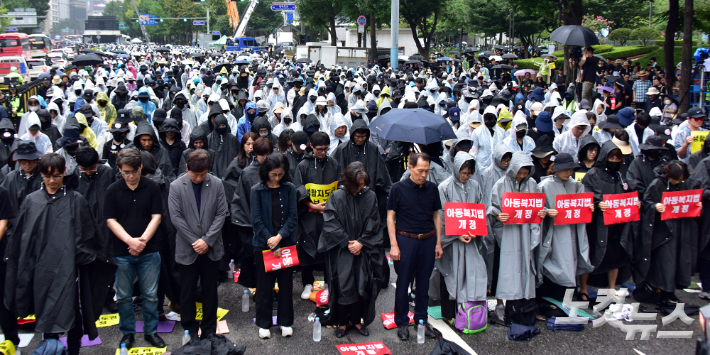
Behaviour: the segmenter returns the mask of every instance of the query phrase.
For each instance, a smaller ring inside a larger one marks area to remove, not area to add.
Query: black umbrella
[[[312,63],[312,61],[308,58],[299,58],[294,61],[296,63]]]
[[[233,65],[229,63],[221,63],[217,65],[213,69],[215,73],[219,73],[222,69],[222,68],[226,68],[228,73],[229,72],[230,72],[232,68]]]
[[[605,62],[606,64],[607,62],[607,60],[603,57],[601,55],[595,54],[594,57],[598,58],[600,60]]]
[[[197,58],[204,57],[204,54],[203,53],[195,52],[193,54],[192,52],[190,56],[193,58]]]
[[[583,46],[599,45],[599,40],[593,31],[585,27],[577,25],[567,25],[555,29],[550,35],[550,39],[565,45]]]
[[[430,144],[436,142],[440,142],[444,140],[456,138],[456,135],[452,128],[442,116],[433,113],[422,109],[394,109],[381,116],[370,124],[369,128],[378,134],[378,136],[386,140],[425,144]]]
[[[87,49],[83,49],[79,50],[79,53],[94,53],[96,52],[92,49],[86,48]]]
[[[425,58],[422,55],[416,54],[411,56],[407,59],[410,60],[422,60]]]
[[[492,48],[497,49],[503,50],[508,48],[506,47],[508,46],[500,45],[496,45]]]
[[[493,69],[506,69],[510,70],[514,68],[513,67],[509,65],[503,64],[498,64],[490,68]]]
[[[243,60],[238,60],[233,63],[233,64],[238,65],[246,65],[250,64],[249,61]]]
[[[378,62],[380,60],[390,59],[390,55],[381,55],[377,57]]]
[[[113,52],[113,53],[120,54],[128,54],[128,52],[121,50],[116,50],[114,51]]]
[[[502,57],[502,58],[507,59],[517,59],[519,58],[516,54],[510,53],[506,54],[505,53]]]
[[[449,51],[449,54],[457,55],[461,53],[458,51]]]
[[[625,88],[630,89],[633,87],[619,76],[608,75],[604,77],[611,83],[616,83],[618,82],[619,84],[624,86]]]
[[[476,49],[474,48],[468,48],[466,49],[462,52],[463,54],[474,53],[476,52]]]
[[[491,51],[483,51],[481,54],[484,56],[488,57],[489,56],[493,55],[495,54]]]
[[[155,52],[162,53],[168,53],[172,51],[169,48],[165,47],[160,47],[156,49]]]
[[[95,65],[104,63],[103,62],[103,61],[98,55],[94,54],[82,54],[84,55],[79,55],[75,57],[75,58],[72,62],[72,64],[76,65],[77,67]]]
[[[423,62],[419,60],[407,60],[409,61],[405,61],[404,64],[420,64]]]

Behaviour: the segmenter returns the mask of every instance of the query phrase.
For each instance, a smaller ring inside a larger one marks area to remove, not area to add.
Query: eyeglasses
[[[704,119],[704,117],[691,117],[691,120],[699,121],[703,121]]]
[[[326,152],[328,148],[314,148],[314,151],[319,152],[319,153]]]
[[[121,173],[121,175],[125,177],[138,175],[140,172],[140,170],[134,170],[127,172],[122,170]]]
[[[63,176],[65,175],[52,175],[50,176],[42,174],[42,178],[45,179],[50,180],[54,180],[63,179]]]

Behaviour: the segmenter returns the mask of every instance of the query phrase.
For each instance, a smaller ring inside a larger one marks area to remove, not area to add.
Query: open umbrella
[[[76,56],[72,63],[78,67],[102,64],[103,62],[102,58],[95,54],[82,54],[84,55],[80,55]]]
[[[295,60],[295,63],[312,63],[312,61],[308,58],[299,58]]]
[[[503,64],[498,64],[490,68],[493,69],[505,69],[509,70],[513,69],[513,67],[509,65]]]
[[[518,59],[519,57],[515,54],[511,53],[507,53],[502,56],[503,59]]]
[[[489,58],[489,60],[503,61],[501,60],[503,60],[501,56],[495,55],[491,55]]]
[[[372,122],[369,126],[370,129],[377,133],[379,137],[391,141],[395,141],[425,144],[429,144],[449,139],[454,139],[457,137],[451,126],[442,116],[433,113],[422,109],[393,109]]]
[[[492,47],[495,49],[503,50],[507,49],[507,46],[501,45],[496,45]]]
[[[417,54],[409,56],[408,60],[422,60],[425,58],[422,55]]]
[[[550,54],[546,54],[541,56],[543,58],[547,58],[552,61],[555,61],[557,58],[557,56]]]
[[[474,53],[476,52],[475,48],[468,48],[466,49],[461,53],[465,54]]]
[[[133,38],[130,42],[130,43],[137,44],[143,43],[143,41],[141,39],[137,38]]]
[[[114,50],[113,52],[117,54],[129,54],[125,51],[121,50]]]
[[[480,53],[480,56],[486,56],[486,57],[494,55],[495,54],[491,51],[484,51]]]
[[[623,85],[626,89],[630,89],[633,87],[619,76],[608,75],[604,77],[606,78],[605,79],[611,83],[617,83],[617,82],[621,85]]]
[[[449,57],[441,57],[436,59],[438,61],[452,61],[453,59]]]
[[[390,59],[390,55],[381,55],[377,57],[378,62],[379,61],[382,60],[386,60]]]
[[[221,63],[217,65],[213,69],[215,73],[219,73],[222,69],[222,68],[226,68],[228,73],[229,72],[230,72],[232,68],[233,65],[228,63]]]
[[[604,91],[612,93],[614,92],[613,88],[606,86],[601,86],[597,87],[597,90],[601,92],[605,92]]]
[[[601,55],[595,54],[594,57],[598,58],[600,60],[605,62],[606,64],[607,62],[607,60],[603,57]]]
[[[170,48],[164,47],[160,47],[156,49],[155,52],[162,53],[170,53]]]
[[[458,51],[449,51],[449,54],[458,55],[461,53]]]
[[[92,49],[87,48],[79,50],[79,53],[94,53],[96,52]]]
[[[530,73],[532,77],[533,75],[534,77],[537,73],[535,70],[531,69],[521,69],[523,70],[518,70],[515,72],[515,76],[523,76],[527,73]]]
[[[594,32],[587,28],[579,25],[565,25],[567,26],[562,26],[554,30],[550,35],[550,39],[565,45],[582,46],[598,45],[599,41]]]
[[[419,60],[407,60],[409,61],[405,61],[404,64],[420,64],[423,62]]]

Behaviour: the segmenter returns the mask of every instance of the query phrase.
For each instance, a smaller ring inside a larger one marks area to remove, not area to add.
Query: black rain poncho
[[[40,189],[42,184],[42,180],[38,165],[31,176],[29,178],[20,168],[11,171],[6,175],[1,184],[8,192],[8,194],[14,215],[17,216],[19,212],[20,207],[26,196]]]
[[[208,148],[208,138],[207,140],[208,134],[199,126],[191,131],[189,143],[187,147],[183,152],[180,159],[177,177],[183,174],[187,171],[186,166],[186,160],[190,153],[194,152],[196,150],[194,144],[195,140],[200,139],[204,142],[203,149],[207,151],[210,157],[210,166],[209,171],[212,172],[212,168],[214,163],[214,151]],[[231,196],[230,194],[225,196]]]
[[[165,148],[168,153],[173,170],[172,171],[174,177],[178,175],[180,160],[186,148],[185,144],[182,140],[182,136],[180,132],[180,129],[176,120],[172,118],[167,118],[164,122],[160,129],[160,142],[163,148]],[[168,132],[172,132],[175,133],[174,141],[172,145],[167,142],[164,134]]]
[[[698,257],[706,260],[710,260],[710,248],[707,247],[710,240],[710,203],[704,203],[701,215],[697,220],[699,230],[699,234],[697,247],[698,253]],[[702,201],[707,201],[710,197],[710,159],[706,158],[699,163],[693,171],[689,179],[694,189],[703,189]]]
[[[627,183],[628,181],[629,191],[637,191],[639,195],[639,201],[643,201],[646,190],[656,176],[656,170],[660,168],[665,162],[662,155],[653,160],[642,154],[636,156],[630,165],[626,173]]]
[[[133,148],[139,151],[145,151],[140,143],[140,136],[145,135],[150,135],[153,141],[153,145],[149,152],[155,159],[158,165],[158,168],[167,176],[174,177],[172,164],[167,150],[163,147],[162,147],[153,127],[148,121],[143,120],[138,122],[138,124],[133,141],[123,149]]]
[[[239,153],[240,145],[237,138],[233,134],[226,130],[222,135],[215,130],[207,136],[208,148],[214,152],[214,161],[212,164],[212,171],[214,175],[220,178],[224,175],[229,165]],[[228,127],[228,123],[226,117],[221,114],[215,118],[214,123],[215,127],[223,124]]]

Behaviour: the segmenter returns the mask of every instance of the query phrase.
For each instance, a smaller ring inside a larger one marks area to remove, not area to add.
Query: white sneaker
[[[710,300],[710,293],[706,292],[700,292],[698,295],[699,298],[707,300]]]
[[[505,306],[503,305],[497,305],[495,311],[495,313],[499,320],[502,322],[504,321],[505,310]]]
[[[266,339],[270,338],[271,334],[269,329],[259,328],[258,334],[261,339]]]
[[[301,299],[304,300],[308,300],[310,299],[310,295],[313,291],[313,286],[309,284],[309,285],[304,286],[304,289],[301,295]]]
[[[281,328],[282,336],[285,337],[290,337],[293,335],[293,331],[292,327],[288,327],[282,326],[279,328]]]

